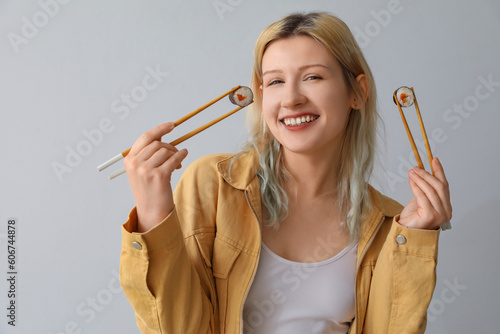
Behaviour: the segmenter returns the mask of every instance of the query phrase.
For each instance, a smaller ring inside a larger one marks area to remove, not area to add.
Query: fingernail
[[[439,158],[436,157],[435,160],[436,158],[436,163],[440,165],[441,164]]]

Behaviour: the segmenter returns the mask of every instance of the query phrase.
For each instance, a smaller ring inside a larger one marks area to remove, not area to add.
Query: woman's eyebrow
[[[320,63],[316,64],[306,65],[299,67],[299,70],[302,70],[307,69],[313,67],[322,67],[326,69],[329,69],[329,67],[323,64],[319,64]]]
[[[321,64],[317,63],[319,64],[315,64],[305,65],[300,67],[297,69],[301,71],[312,67],[322,67],[326,69],[329,69],[329,67],[323,64]],[[279,69],[274,69],[276,70],[270,70],[263,72],[262,76],[265,76],[266,74],[277,73],[282,73],[283,71]]]
[[[267,74],[277,73],[281,73],[284,71],[280,70],[276,69],[277,70],[270,70],[263,72],[262,76],[265,76]]]

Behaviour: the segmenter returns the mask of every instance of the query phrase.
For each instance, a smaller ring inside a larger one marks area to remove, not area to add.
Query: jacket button
[[[406,243],[406,239],[405,236],[401,235],[398,235],[396,238],[396,242],[401,245],[405,244]]]
[[[136,242],[132,242],[132,247],[136,249],[140,250],[142,249],[142,245],[140,243]]]

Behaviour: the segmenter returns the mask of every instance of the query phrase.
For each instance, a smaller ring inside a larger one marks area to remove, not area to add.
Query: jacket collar
[[[373,208],[379,210],[384,216],[389,217],[393,217],[400,213],[402,208],[400,204],[394,200],[382,194],[370,185],[368,185],[369,193]]]
[[[252,150],[230,155],[221,160],[217,163],[217,167],[220,174],[227,183],[233,187],[240,190],[245,190],[257,176],[258,164],[258,158],[257,153],[253,148]]]
[[[394,200],[382,194],[372,187],[373,186],[368,185],[368,190],[371,202],[371,210],[364,217],[361,222],[359,241],[358,251],[364,254],[365,247],[370,244],[372,239],[382,224],[385,218],[390,217],[394,217],[400,213],[402,209],[402,206]],[[368,208],[364,204],[363,212],[368,212]]]
[[[252,150],[226,156],[217,163],[217,167],[220,174],[227,183],[233,187],[240,190],[246,190],[252,182],[257,177],[258,163],[258,153],[253,149]],[[369,192],[372,205],[372,211],[369,217],[379,217],[383,216],[388,217],[393,217],[401,212],[402,206],[397,202],[379,192],[371,186],[369,185]],[[367,227],[362,224],[362,231]]]

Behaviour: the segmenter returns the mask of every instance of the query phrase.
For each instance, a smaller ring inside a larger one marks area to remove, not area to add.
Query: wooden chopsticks
[[[425,169],[421,159],[417,148],[403,112],[397,96],[398,89],[393,95],[394,101],[397,105],[399,110],[409,139],[415,156],[418,164],[420,168]],[[426,150],[429,161],[431,167],[432,175],[434,175],[434,171],[432,165],[433,156],[431,150],[425,129],[420,112],[416,96],[413,87],[410,87],[413,94],[414,102],[421,130],[423,137]],[[444,231],[452,228],[450,221],[443,223],[440,227],[443,232]]]
[[[397,97],[396,91],[393,96],[394,100],[397,105],[407,133],[409,139],[416,159],[418,164],[420,168],[425,169],[421,159],[416,145],[407,122],[401,106]],[[427,154],[431,168],[432,173],[434,176],[434,171],[432,165],[433,156],[431,150],[428,139],[422,119],[417,100],[413,87],[410,87],[411,91],[413,92],[414,98],[414,102],[420,126],[421,131],[423,136],[425,146]]]
[[[175,146],[213,125],[242,109],[253,102],[253,100],[244,106],[240,106],[227,113],[204,125],[175,140],[170,143],[171,145]],[[224,94],[186,115],[174,122],[174,125],[177,126],[183,123],[226,96],[238,90],[242,86],[236,86]],[[98,171],[101,171],[127,156],[132,148],[128,148],[128,149],[119,154],[105,162],[97,167]],[[109,175],[109,179],[111,180],[122,174],[126,172],[124,167],[123,168]]]

